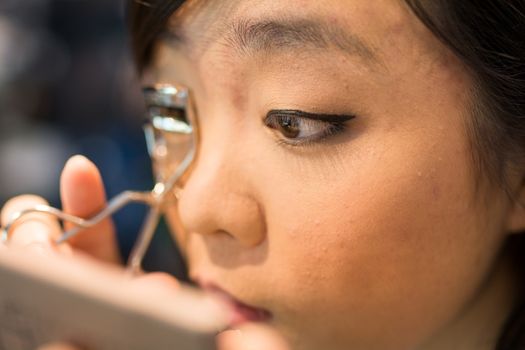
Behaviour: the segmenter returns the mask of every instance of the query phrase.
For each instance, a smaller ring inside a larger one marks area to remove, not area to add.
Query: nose
[[[266,233],[266,226],[262,207],[259,202],[250,192],[250,177],[243,165],[241,148],[235,146],[225,138],[221,141],[216,139],[213,143],[209,140],[202,138],[195,163],[186,179],[179,197],[178,207],[180,220],[185,232],[205,235],[220,234],[227,234],[238,240],[240,244],[246,247],[255,247],[264,241]]]

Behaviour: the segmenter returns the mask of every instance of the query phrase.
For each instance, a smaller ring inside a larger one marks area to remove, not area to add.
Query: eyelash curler
[[[49,214],[59,219],[63,222],[70,222],[75,226],[64,233],[54,242],[58,244],[63,243],[83,230],[94,226],[131,203],[143,203],[150,207],[138,236],[130,254],[127,264],[128,270],[133,274],[139,274],[141,270],[141,265],[154,234],[162,213],[163,206],[169,203],[171,198],[177,198],[178,184],[190,167],[196,155],[196,149],[198,142],[197,123],[194,106],[189,91],[186,87],[176,85],[161,84],[143,88],[147,111],[147,121],[144,127],[148,151],[152,160],[153,169],[156,179],[154,188],[150,191],[125,191],[112,198],[105,208],[90,218],[82,218],[68,214],[58,209],[45,205],[39,205],[14,213],[8,222],[1,230],[1,239],[4,243],[9,241],[9,234],[18,221],[29,213],[42,213]]]

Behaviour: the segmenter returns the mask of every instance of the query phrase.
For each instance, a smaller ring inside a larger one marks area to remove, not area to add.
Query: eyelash
[[[306,146],[316,144],[324,141],[336,135],[343,133],[347,128],[347,122],[356,117],[351,115],[315,114],[297,110],[271,110],[264,120],[264,124],[269,128],[276,133],[281,133],[277,141],[279,144],[289,146]],[[293,123],[298,124],[303,122],[303,126],[312,127],[316,125],[325,128],[316,135],[293,139],[285,136],[282,131],[283,124],[288,124],[288,126]]]

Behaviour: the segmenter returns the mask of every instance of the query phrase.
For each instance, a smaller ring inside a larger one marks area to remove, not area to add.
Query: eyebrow
[[[219,36],[224,36],[226,44],[230,46],[241,54],[245,55],[263,53],[282,52],[286,50],[326,50],[330,48],[335,48],[348,55],[361,58],[365,62],[378,62],[376,52],[358,36],[348,32],[337,26],[320,20],[299,18],[290,19],[277,19],[257,21],[253,20],[238,20],[229,25],[225,30],[220,31]],[[176,45],[181,45],[192,46],[191,36],[182,32],[180,27],[170,28],[167,34],[169,41]]]
[[[368,61],[376,58],[373,50],[358,37],[350,33],[345,32],[340,28],[334,25],[329,25],[324,22],[308,19],[290,19],[288,20],[271,20],[256,22],[245,20],[234,23],[229,36],[229,41],[235,48],[244,53],[255,52],[268,52],[292,49],[312,49],[325,50],[331,48],[335,48],[353,56],[358,56]]]

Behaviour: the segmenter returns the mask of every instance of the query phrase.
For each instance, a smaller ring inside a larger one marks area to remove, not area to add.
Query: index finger
[[[66,343],[54,343],[50,344],[47,344],[39,347],[37,350],[79,350],[81,349],[77,347]]]
[[[217,340],[218,350],[289,350],[289,348],[282,336],[268,326],[256,324],[243,325],[240,329],[232,330],[228,330],[221,333],[217,336]]]
[[[49,214],[41,213],[28,213],[19,219],[10,230],[9,235],[8,245],[13,246],[28,246],[36,244],[52,247],[54,241],[61,235],[61,229],[59,223],[56,218]],[[48,205],[47,201],[40,197],[32,195],[22,195],[11,199],[2,207],[1,216],[2,226],[6,225],[11,221],[15,214],[24,210],[33,208],[37,205]]]

